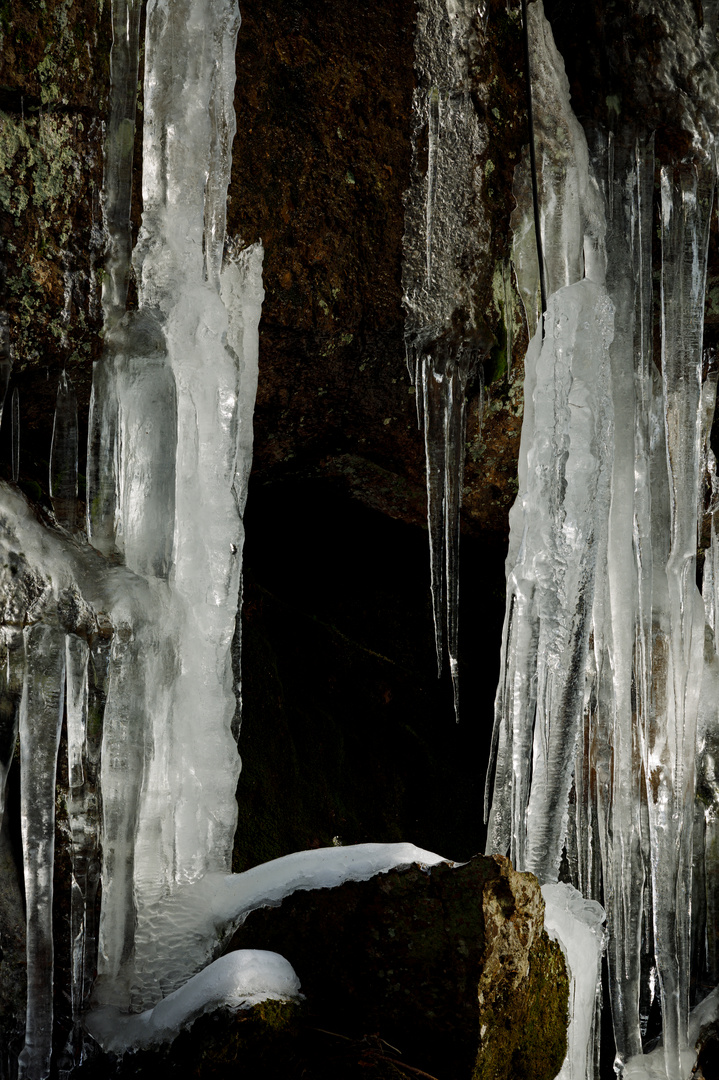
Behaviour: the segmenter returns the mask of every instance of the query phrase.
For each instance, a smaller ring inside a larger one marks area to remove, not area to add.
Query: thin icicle
[[[418,421],[425,442],[431,586],[438,668],[441,673],[446,649],[453,683],[455,707],[458,716],[458,545],[465,444],[466,387],[480,360],[494,343],[477,302],[476,280],[490,255],[491,235],[481,199],[482,182],[475,163],[486,145],[487,131],[472,103],[473,59],[484,38],[477,21],[477,7],[466,3],[448,5],[442,0],[420,0],[415,41],[417,84],[413,99],[412,182],[406,200],[403,252],[403,280],[408,368],[415,384]],[[421,146],[427,143],[426,168]]]
[[[78,485],[78,420],[76,395],[72,384],[64,370],[59,380],[50,455],[49,488],[55,515],[60,523],[71,530],[75,528]]]
[[[52,918],[55,824],[55,790],[57,758],[63,712],[65,673],[65,635],[54,627],[38,624],[25,629],[25,680],[20,720],[21,788],[21,811],[27,929],[27,1010],[24,1048],[20,1055],[18,1076],[23,1080],[46,1080],[50,1073],[52,1047],[54,954]]]
[[[94,363],[88,427],[86,528],[90,543],[105,555],[112,554],[116,549],[117,508],[120,482],[118,456],[118,407],[114,356],[119,342],[124,342],[122,328],[117,326],[125,311],[131,262],[132,239],[131,222],[132,178],[139,50],[139,28],[142,0],[112,0],[113,40],[110,60],[111,72],[111,112],[106,134],[103,200],[107,246],[102,292],[102,302],[106,339],[102,357]]]
[[[113,322],[124,313],[128,288],[132,239],[130,218],[132,190],[132,174],[137,93],[139,45],[139,29],[142,0],[112,0],[113,37],[110,58],[111,109],[106,132],[105,155],[105,176],[103,188],[103,207],[108,240],[102,291],[102,301],[106,324]]]
[[[3,819],[7,778],[16,745],[24,677],[24,645],[21,627],[8,624],[0,627],[0,826]]]
[[[3,411],[13,364],[13,352],[11,343],[7,316],[5,312],[0,312],[0,425],[2,421]]]
[[[11,461],[12,475],[12,479],[14,483],[18,482],[19,474],[20,452],[20,416],[19,391],[16,386],[13,391],[11,405],[11,423],[12,457]]]

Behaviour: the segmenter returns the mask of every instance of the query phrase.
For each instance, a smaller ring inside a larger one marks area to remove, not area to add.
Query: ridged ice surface
[[[611,1002],[619,1072],[640,1053],[653,996],[660,991],[663,1023],[662,1071],[671,1080],[686,1076],[691,978],[717,979],[716,911],[717,723],[716,581],[716,465],[707,440],[716,400],[716,359],[703,348],[703,317],[709,223],[715,182],[713,148],[705,136],[714,106],[709,92],[686,99],[685,120],[700,150],[693,163],[672,167],[656,162],[651,137],[633,131],[594,136],[591,148],[572,114],[563,66],[539,0],[529,6],[540,209],[549,297],[546,318],[528,348],[518,498],[511,512],[502,672],[497,697],[488,850],[509,851],[520,869],[533,870],[543,882],[556,881],[564,853],[577,888],[606,906]],[[515,173],[515,266],[530,325],[537,309],[537,259],[532,236],[531,182],[526,161]],[[663,41],[657,79],[675,79],[671,47],[697,77],[710,42],[695,24],[692,44],[684,12],[679,13],[675,46]],[[661,259],[659,310],[661,356],[653,356],[653,257]],[[708,537],[702,598],[696,586],[697,532]],[[660,247],[653,251],[655,176],[659,182]]]

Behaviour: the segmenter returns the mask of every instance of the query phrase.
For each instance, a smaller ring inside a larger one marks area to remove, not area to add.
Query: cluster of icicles
[[[3,697],[0,788],[2,792],[19,730],[22,832],[27,925],[27,1021],[19,1076],[41,1080],[50,1074],[53,1038],[53,885],[56,769],[63,716],[67,717],[72,874],[70,991],[74,1029],[57,1067],[66,1076],[81,1055],[83,1015],[93,991],[93,1006],[137,1010],[152,1006],[201,968],[211,956],[214,929],[172,909],[172,898],[205,876],[229,871],[236,817],[235,794],[240,762],[233,733],[238,709],[231,654],[239,596],[244,506],[250,462],[262,285],[262,246],[227,254],[225,219],[234,132],[235,45],[240,19],[236,0],[149,0],[146,7],[143,146],[143,224],[133,252],[130,223],[141,0],[113,0],[112,95],[106,138],[104,205],[108,252],[103,283],[104,351],[94,366],[88,444],[86,542],[75,521],[78,489],[78,425],[75,392],[64,373],[59,386],[50,461],[50,493],[59,529],[45,529],[15,488],[3,484],[1,503],[5,580],[0,672]],[[13,480],[19,472],[20,416],[17,390],[12,394]],[[5,335],[0,365],[4,398],[13,362]],[[125,310],[132,263],[138,288],[138,308]]]
[[[719,779],[715,764],[719,741],[719,553],[717,546],[719,488],[710,436],[716,401],[717,367],[713,350],[702,345],[709,227],[716,180],[715,148],[700,148],[694,161],[677,166],[655,160],[652,136],[635,130],[596,137],[591,147],[571,108],[567,78],[539,0],[527,12],[537,161],[535,181],[548,303],[544,315],[538,313],[540,279],[529,162],[519,164],[515,178],[514,267],[532,338],[525,362],[525,401],[517,499],[510,516],[506,612],[487,798],[488,852],[508,853],[517,869],[533,871],[542,882],[556,881],[563,862],[581,893],[606,905],[611,1002],[618,1072],[629,1078],[639,1067],[649,1014],[657,993],[661,1002],[664,1069],[669,1080],[687,1076],[694,1058],[686,1042],[690,1007],[718,982]],[[456,680],[458,533],[467,364],[450,364],[430,318],[422,342],[416,295],[407,287],[408,338],[417,355],[417,385],[422,391],[436,625],[447,601],[451,667]],[[416,122],[429,139],[429,164],[408,213],[405,259],[422,276],[411,246],[426,248],[425,292],[450,315],[455,291],[451,279],[431,270],[438,162],[444,153],[456,182],[463,182],[450,153],[462,101],[438,123],[438,94],[415,99]],[[418,33],[437,33],[431,0],[424,0]],[[659,179],[660,251],[655,250],[655,181]],[[697,586],[697,547],[705,549],[701,592]],[[659,303],[660,354],[654,354],[655,304]],[[660,255],[660,296],[654,296],[652,268]],[[597,1040],[586,1074],[599,1069]],[[441,77],[443,64],[420,42]],[[455,245],[467,246],[458,225]]]
[[[694,1061],[687,1039],[690,1005],[719,981],[715,912],[719,866],[715,745],[719,735],[719,661],[715,636],[718,580],[715,518],[719,495],[710,440],[718,374],[713,351],[702,347],[709,226],[716,180],[713,149],[679,166],[655,161],[652,138],[633,131],[595,139],[591,149],[571,110],[564,68],[539,2],[529,8],[541,233],[544,240],[548,303],[525,359],[525,407],[519,465],[519,494],[510,516],[506,611],[488,793],[492,792],[487,851],[508,852],[517,868],[533,871],[543,882],[556,880],[564,853],[573,882],[586,897],[601,900],[607,911],[609,980],[618,1072],[629,1078],[638,1061],[656,987],[661,997],[664,1069],[671,1080],[686,1076]],[[514,217],[517,278],[531,325],[535,320],[538,270],[528,207],[519,205]],[[654,177],[660,185],[660,356],[653,355]],[[697,547],[703,536],[708,540],[702,590],[697,589]]]

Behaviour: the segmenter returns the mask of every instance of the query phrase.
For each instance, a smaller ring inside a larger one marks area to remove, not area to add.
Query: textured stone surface
[[[253,912],[234,937],[232,946],[277,950],[290,959],[299,974],[305,999],[300,1005],[271,1003],[235,1013],[223,1009],[199,1019],[168,1048],[114,1059],[99,1057],[77,1074],[87,1080],[102,1080],[111,1075],[161,1078],[232,1077],[239,1068],[248,1080],[352,1080],[388,1080],[423,1075],[442,1080],[553,1080],[566,1052],[568,983],[561,951],[543,932],[544,904],[535,878],[515,872],[505,859],[477,857],[461,867],[436,866],[430,873],[414,867],[330,889],[296,893],[277,907]]]
[[[286,956],[299,974],[310,1022],[356,1039],[374,1033],[402,1051],[404,1060],[437,1076],[549,1080],[557,1073],[566,1052],[567,980],[559,947],[549,942],[543,930],[543,903],[536,878],[514,872],[506,859],[477,857],[458,869],[440,865],[428,873],[417,868],[380,875],[365,883],[347,883],[337,889],[295,893],[277,909],[254,911],[233,938],[232,947],[272,949]]]

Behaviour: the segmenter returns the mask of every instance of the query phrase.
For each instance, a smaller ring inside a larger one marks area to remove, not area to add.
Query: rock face
[[[336,889],[295,893],[276,910],[264,909],[251,914],[232,940],[232,948],[267,948],[286,956],[300,976],[309,1022],[355,1039],[376,1034],[402,1051],[402,1060],[439,1077],[473,1077],[483,1080],[551,1079],[558,1072],[566,1051],[567,978],[560,950],[543,932],[543,903],[536,878],[515,872],[506,859],[476,857],[462,867],[437,866],[429,873],[416,868],[380,875],[365,883],[347,883]]]
[[[543,930],[544,903],[535,877],[515,872],[506,859],[477,857],[459,867],[440,865],[428,872],[416,866],[333,888],[294,893],[278,907],[253,911],[234,937],[230,947],[271,949],[288,957],[301,979],[304,1003],[268,1003],[243,1012],[222,1011],[200,1018],[167,1049],[124,1056],[116,1065],[118,1075],[186,1078],[229,1077],[240,1067],[247,1080],[315,1080],[428,1076],[448,1080],[551,1080],[559,1070],[566,1051],[568,984],[562,952]],[[100,1057],[78,1075],[105,1079],[115,1065]]]

